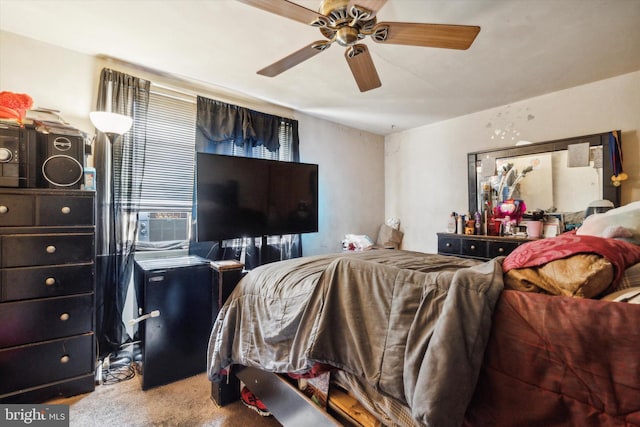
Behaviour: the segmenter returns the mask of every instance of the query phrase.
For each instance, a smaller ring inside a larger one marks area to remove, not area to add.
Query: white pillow
[[[626,205],[603,213],[593,214],[587,217],[575,233],[578,235],[589,235],[601,237],[622,238],[637,244],[640,243],[640,201],[630,203]]]

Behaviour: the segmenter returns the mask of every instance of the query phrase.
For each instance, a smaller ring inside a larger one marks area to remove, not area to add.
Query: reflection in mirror
[[[467,157],[468,175],[468,200],[470,213],[480,212],[483,216],[489,206],[496,207],[509,195],[517,201],[523,200],[529,212],[539,210],[564,214],[584,213],[591,202],[602,199],[611,201],[614,206],[620,206],[620,186],[610,178],[614,175],[611,147],[620,140],[620,130],[603,133],[509,147],[504,147],[476,152],[468,153]],[[578,223],[578,215],[574,215],[577,219],[571,222]]]
[[[588,156],[577,164],[573,156],[569,156],[569,150],[564,150],[521,156],[508,157],[495,159],[488,157],[481,160],[481,165],[477,168],[478,196],[478,206],[485,208],[489,204],[495,206],[508,199],[521,200],[525,202],[527,210],[543,210],[549,212],[574,212],[583,211],[590,202],[603,198],[602,185],[602,146],[589,147]],[[584,166],[568,166],[578,164],[584,164]]]

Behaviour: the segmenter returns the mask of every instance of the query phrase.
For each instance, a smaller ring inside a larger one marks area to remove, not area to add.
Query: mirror
[[[609,147],[612,132],[605,133],[472,153],[468,153],[469,191],[469,212],[482,212],[489,201],[493,207],[508,198],[524,201],[528,211],[539,209],[549,212],[583,212],[591,201],[602,199],[611,200],[615,206],[620,206],[620,187],[611,182],[612,166],[609,157]]]

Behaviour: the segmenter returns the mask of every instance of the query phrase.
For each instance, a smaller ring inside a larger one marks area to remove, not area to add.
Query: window
[[[160,249],[169,249],[185,247],[190,237],[190,219],[193,195],[196,107],[195,98],[189,98],[185,95],[173,93],[152,84],[148,109],[146,157],[141,196],[137,241],[137,248],[141,250]]]
[[[148,108],[147,131],[144,176],[143,174],[136,250],[157,250],[185,248],[190,238],[192,202],[194,191],[195,130],[196,126],[197,104],[195,97],[157,86],[152,83]],[[280,148],[273,153],[261,145],[251,149],[250,156],[275,160],[293,161],[291,142],[292,127],[282,122],[279,136]],[[226,155],[246,155],[244,148],[231,144],[225,144]]]

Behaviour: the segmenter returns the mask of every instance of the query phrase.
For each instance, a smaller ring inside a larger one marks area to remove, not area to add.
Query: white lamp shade
[[[99,111],[89,113],[91,121],[97,129],[104,133],[112,133],[121,135],[127,132],[132,127],[132,118],[128,116],[116,113]]]

